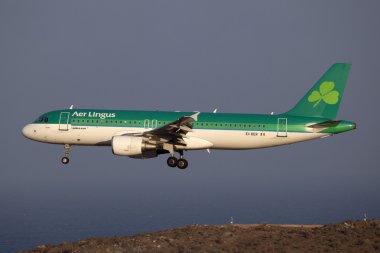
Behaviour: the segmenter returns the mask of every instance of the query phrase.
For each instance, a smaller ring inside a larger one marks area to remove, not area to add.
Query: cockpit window
[[[44,116],[40,117],[34,122],[41,123],[48,123],[48,117],[42,117]]]

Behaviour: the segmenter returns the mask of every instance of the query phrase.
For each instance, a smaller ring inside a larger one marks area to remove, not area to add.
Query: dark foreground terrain
[[[151,233],[140,234],[132,236],[105,238],[91,238],[72,243],[64,243],[57,245],[42,245],[33,250],[23,252],[44,253],[99,253],[107,252],[124,253],[131,252],[135,253],[152,252],[259,252],[373,252],[380,252],[380,221],[347,221],[339,224],[323,225],[225,225],[191,225],[180,228]]]

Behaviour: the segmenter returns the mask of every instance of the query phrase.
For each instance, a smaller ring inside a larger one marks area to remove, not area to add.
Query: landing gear
[[[181,153],[180,154],[180,159],[178,159],[173,156],[171,156],[167,159],[167,163],[169,167],[178,167],[180,169],[186,169],[188,167],[188,163],[186,159],[183,158],[183,151],[181,150],[177,152]]]
[[[182,159],[179,159],[177,163],[177,167],[180,169],[186,169],[188,167],[188,163],[186,159],[180,158]]]
[[[69,159],[68,157],[70,152],[71,146],[70,144],[65,144],[64,147],[64,157],[62,157],[61,162],[66,165],[67,164],[69,163]]]
[[[177,165],[177,158],[176,158],[173,156],[172,156],[168,158],[167,161],[167,165],[170,167],[176,167]]]
[[[64,164],[68,164],[69,162],[69,158],[67,157],[62,157],[61,162]]]

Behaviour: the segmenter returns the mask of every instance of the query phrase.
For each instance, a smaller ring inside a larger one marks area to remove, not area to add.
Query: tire
[[[67,157],[62,157],[61,162],[64,164],[68,164],[69,162],[69,158]]]
[[[167,160],[167,165],[170,167],[174,167],[172,168],[176,167],[178,162],[176,158],[174,157],[169,157]]]
[[[180,169],[186,169],[188,166],[188,164],[187,160],[183,159],[179,159],[177,162],[177,167]]]

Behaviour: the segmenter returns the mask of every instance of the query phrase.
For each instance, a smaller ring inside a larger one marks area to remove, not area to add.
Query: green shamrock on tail
[[[317,102],[312,106],[315,107],[323,100],[326,103],[332,105],[337,103],[339,99],[339,92],[335,90],[334,89],[335,85],[334,82],[330,82],[326,81],[320,85],[319,90],[320,91],[313,91],[309,97],[308,96],[308,101],[312,103]]]

